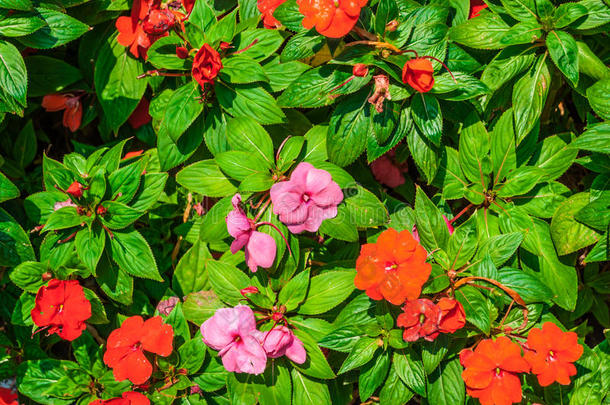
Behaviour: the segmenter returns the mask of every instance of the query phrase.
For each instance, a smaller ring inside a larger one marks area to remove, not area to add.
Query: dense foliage
[[[183,0],[0,0],[0,404],[96,405],[199,404],[478,404],[610,404],[610,271],[609,267],[610,185],[610,9],[608,0]]]

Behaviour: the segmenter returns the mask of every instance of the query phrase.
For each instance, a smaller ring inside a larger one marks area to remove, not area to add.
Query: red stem
[[[280,235],[284,241],[291,256],[292,256],[292,252],[289,244],[286,238],[277,226],[269,222],[259,222],[255,224],[255,227],[258,227],[262,225],[266,225],[270,226],[276,230]]]
[[[455,83],[457,84],[457,80],[455,78],[453,74],[450,70],[442,61],[437,58],[432,56],[426,55],[427,56],[422,56],[422,58],[427,58],[432,59],[436,61],[442,65],[450,74]]]

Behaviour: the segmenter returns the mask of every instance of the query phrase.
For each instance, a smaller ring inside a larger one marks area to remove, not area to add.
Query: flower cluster
[[[209,347],[219,351],[225,369],[231,372],[255,374],[260,374],[264,372],[268,358],[276,358],[285,356],[297,364],[305,363],[306,353],[302,342],[295,336],[291,330],[284,326],[275,327],[268,331],[260,331],[256,329],[256,322],[254,314],[250,307],[243,305],[239,305],[233,308],[222,308],[217,310],[214,315],[201,325],[201,333],[204,341]]]
[[[577,341],[577,335],[573,332],[563,332],[554,324],[546,321],[541,328],[531,329],[526,342],[522,344],[524,355],[519,344],[515,343],[505,336],[500,336],[494,340],[488,339],[481,341],[474,350],[465,348],[460,354],[460,361],[464,369],[462,376],[466,384],[467,393],[471,396],[478,399],[482,405],[507,405],[520,402],[522,398],[522,389],[519,374],[531,372],[536,375],[541,386],[547,386],[555,382],[565,385],[570,384],[570,377],[576,374],[576,369],[573,362],[579,359],[583,352],[583,348]]]

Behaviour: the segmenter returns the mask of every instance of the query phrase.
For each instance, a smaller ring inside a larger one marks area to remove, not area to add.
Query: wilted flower
[[[77,205],[73,203],[71,199],[69,198],[65,201],[56,202],[54,205],[53,210],[56,211],[62,208],[67,207],[76,207]]]
[[[161,315],[168,316],[172,311],[179,301],[180,301],[178,297],[169,297],[168,299],[160,301],[157,306],[157,310]]]
[[[317,169],[309,163],[301,162],[291,174],[290,180],[277,183],[272,186],[270,193],[273,206],[273,211],[292,233],[296,234],[305,231],[316,232],[320,227],[323,220],[333,218],[337,215],[337,206],[343,199],[343,194],[339,185],[332,180],[331,174],[324,170]]]
[[[353,66],[352,72],[354,76],[359,77],[364,77],[368,75],[369,71],[368,66],[362,63],[358,63]]]
[[[404,340],[410,342],[416,341],[422,338],[431,342],[439,335],[438,322],[440,315],[440,309],[433,302],[428,299],[419,299],[408,301],[403,308],[403,313],[397,317],[397,326],[404,328],[403,335]]]
[[[373,76],[375,87],[373,95],[368,99],[368,102],[374,105],[377,112],[379,113],[383,112],[383,103],[385,99],[391,100],[391,96],[389,92],[389,79],[387,75],[379,75]]]

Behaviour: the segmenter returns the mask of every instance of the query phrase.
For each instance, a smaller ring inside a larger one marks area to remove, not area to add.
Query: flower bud
[[[246,294],[254,294],[259,293],[259,291],[257,287],[253,286],[248,286],[248,287],[241,289],[240,292],[242,296],[246,297]]]
[[[181,46],[177,46],[176,49],[176,53],[177,57],[181,59],[187,59],[189,54],[188,51],[185,47]]]
[[[359,77],[363,77],[367,76],[369,71],[367,65],[360,63],[358,63],[353,66],[353,75]]]

